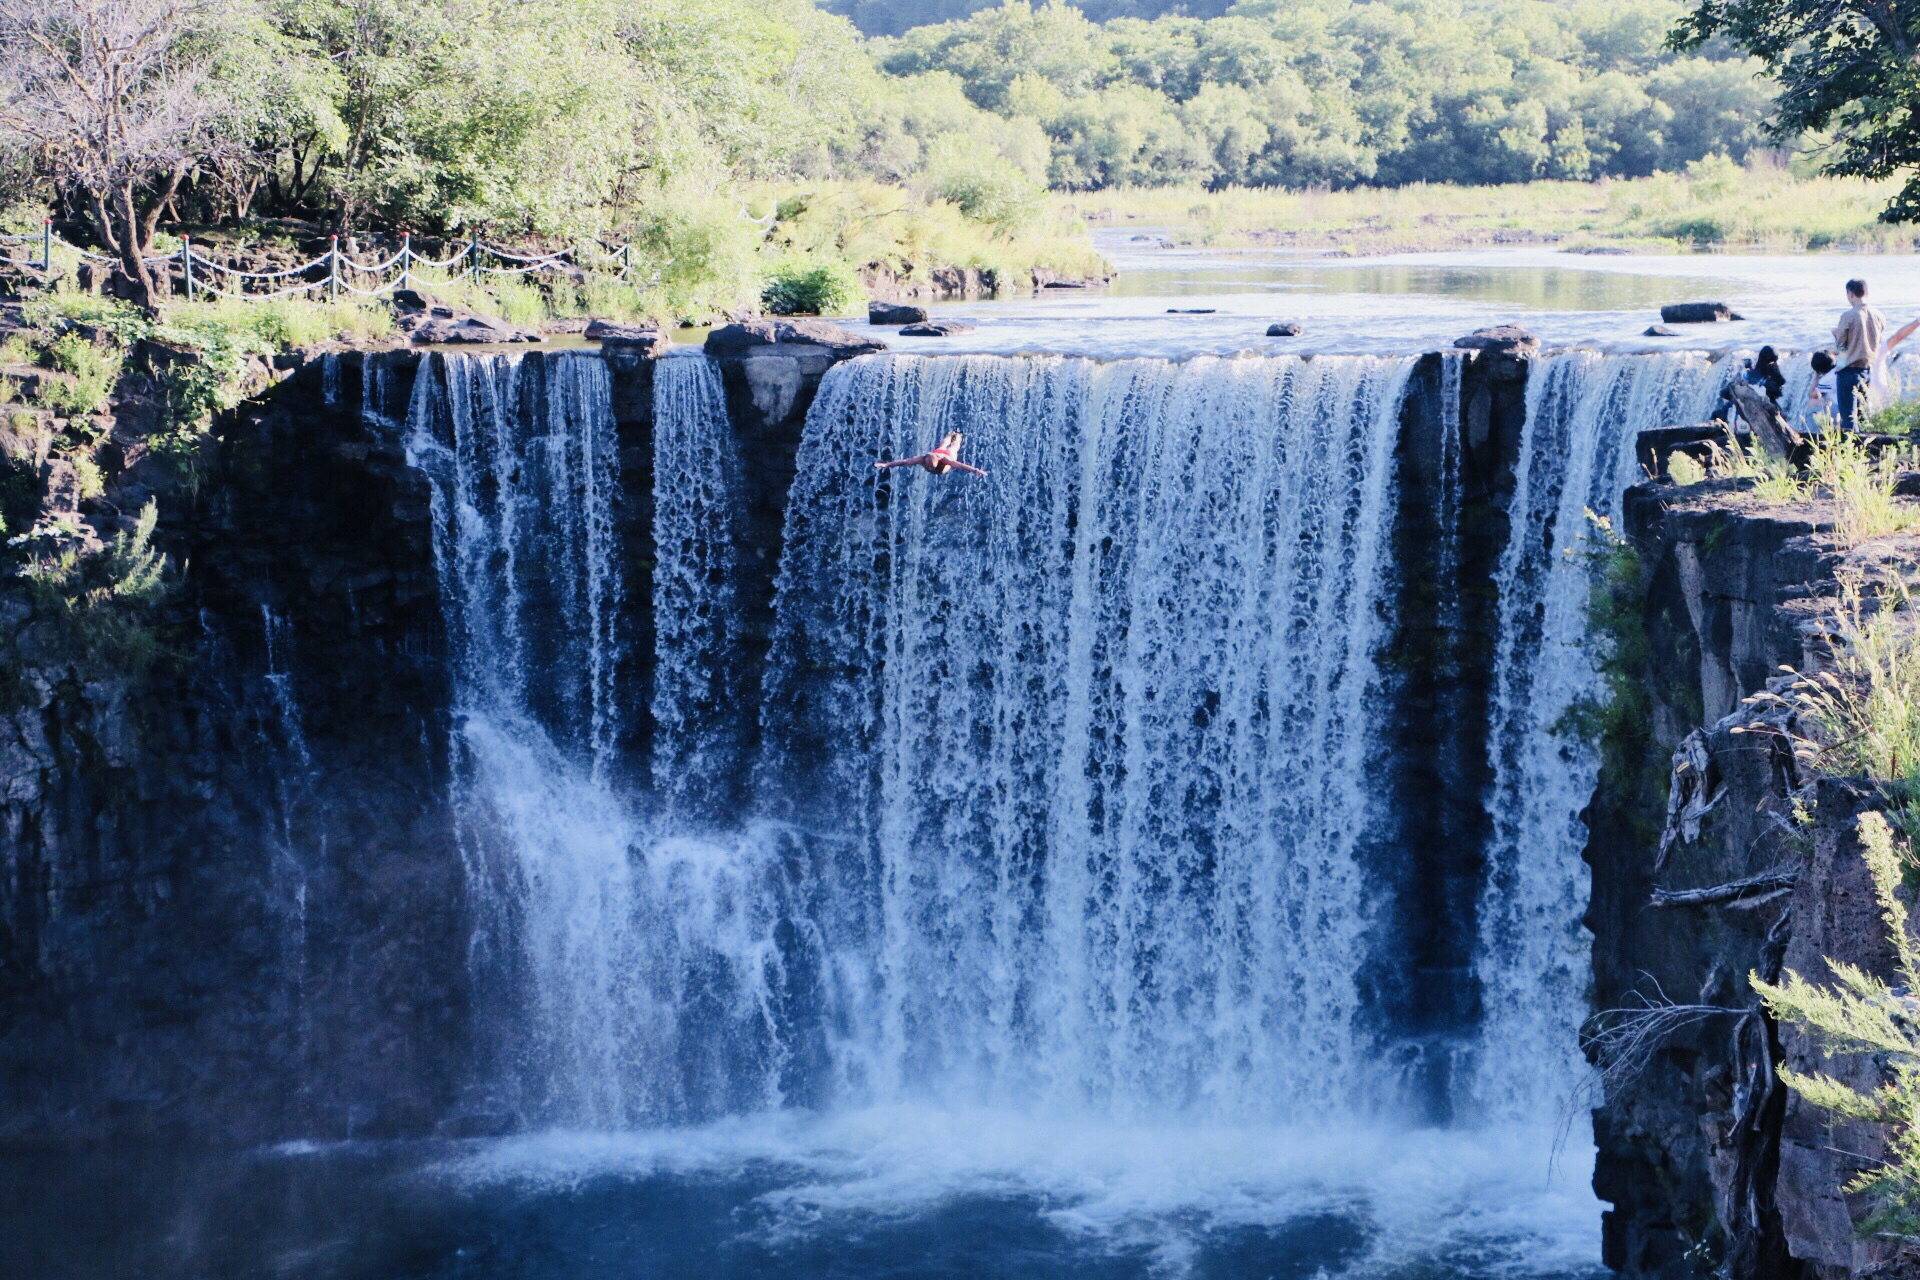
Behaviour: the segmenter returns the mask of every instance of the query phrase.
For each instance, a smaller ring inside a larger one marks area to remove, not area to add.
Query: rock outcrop
[[[1818,670],[1843,577],[1886,582],[1920,551],[1920,539],[1892,540],[1843,552],[1833,545],[1824,508],[1759,504],[1741,481],[1714,481],[1683,489],[1651,482],[1629,491],[1624,532],[1638,564],[1637,595],[1622,612],[1627,686],[1640,692],[1607,739],[1601,785],[1589,812],[1595,995],[1603,1020],[1644,1018],[1650,1006],[1693,1006],[1624,1065],[1596,1041],[1596,1057],[1610,1072],[1594,1119],[1599,1152],[1595,1189],[1614,1206],[1605,1219],[1605,1261],[1626,1276],[1677,1280],[1716,1266],[1735,1280],[1841,1280],[1888,1259],[1889,1249],[1855,1242],[1861,1206],[1848,1204],[1839,1189],[1859,1166],[1835,1148],[1872,1159],[1883,1137],[1867,1128],[1841,1133],[1778,1082],[1776,1066],[1833,1070],[1798,1031],[1778,1029],[1760,1008],[1747,975],[1824,974],[1824,955],[1887,971],[1853,824],[1869,795],[1845,781],[1804,776],[1788,737],[1798,730],[1790,706],[1753,698],[1783,686],[1781,666]],[[1853,1059],[1842,1074],[1871,1069]]]
[[[1661,321],[1666,324],[1683,324],[1726,322],[1742,318],[1723,302],[1692,302],[1666,305],[1661,308]]]
[[[875,326],[894,326],[921,323],[928,321],[928,314],[925,308],[916,305],[878,301],[869,302],[868,313],[868,323]]]

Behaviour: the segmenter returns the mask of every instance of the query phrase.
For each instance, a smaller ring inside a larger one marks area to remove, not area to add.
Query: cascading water
[[[683,813],[708,801],[740,767],[737,711],[752,693],[742,688],[736,595],[737,550],[732,478],[739,466],[723,389],[712,362],[698,356],[662,359],[655,367],[654,518],[654,670],[650,710],[655,723],[652,760],[653,790]]]
[[[832,369],[810,412],[790,499],[762,688],[751,677],[731,428],[714,366],[687,356],[654,365],[650,591],[624,572],[620,462],[604,366],[593,357],[434,357],[414,384],[409,448],[433,483],[436,542],[456,678],[458,795],[478,913],[475,972],[499,1001],[491,1088],[526,1125],[628,1130],[806,1105],[846,1118],[887,1107],[1128,1124],[1408,1131],[1428,1112],[1365,975],[1401,959],[1382,904],[1396,895],[1380,771],[1395,768],[1381,705],[1396,686],[1377,665],[1399,595],[1394,496],[1413,360],[1324,357],[1187,361],[877,356]],[[1595,684],[1593,651],[1581,643],[1592,565],[1577,554],[1587,509],[1617,517],[1638,428],[1705,417],[1728,367],[1696,358],[1574,354],[1535,364],[1499,594],[1491,712],[1491,830],[1472,972],[1481,1011],[1453,1084],[1455,1118],[1487,1136],[1416,1157],[1419,1170],[1465,1160],[1493,1183],[1544,1154],[1541,1072],[1573,1082],[1585,965],[1580,810],[1594,783],[1592,751],[1555,730]],[[1438,392],[1429,595],[1465,590],[1466,438],[1457,355],[1423,383]],[[1266,1172],[1278,1203],[1368,1161],[1410,1177],[1384,1147],[1365,1157],[1275,1138],[1299,1157]],[[873,470],[874,460],[921,451],[952,429],[989,480]],[[1437,1239],[1444,1195],[1393,1228],[1387,1195],[1371,1211],[1396,1240]],[[628,597],[650,599],[651,660],[621,663],[635,628]],[[968,1135],[913,1122],[964,1171]],[[1538,1212],[1591,1227],[1578,1195]],[[889,1142],[852,1119],[833,1143]],[[1440,599],[1433,626],[1464,626],[1457,599]],[[649,672],[645,690],[622,686],[623,669]]]
[[[1488,867],[1481,899],[1475,969],[1483,988],[1484,1017],[1461,1111],[1485,1121],[1535,1117],[1563,1108],[1584,1071],[1577,1032],[1588,1011],[1585,993],[1592,941],[1580,922],[1588,898],[1581,813],[1595,789],[1598,752],[1567,723],[1570,713],[1601,694],[1597,648],[1586,627],[1595,556],[1607,549],[1591,525],[1594,516],[1618,530],[1623,492],[1638,477],[1634,443],[1640,429],[1707,419],[1730,369],[1695,355],[1617,356],[1575,351],[1539,360],[1531,371],[1508,541],[1497,580],[1500,601],[1490,745],[1494,770]]]
[[[790,508],[768,698],[769,777],[808,780],[802,814],[852,832],[874,870],[870,931],[871,1007],[843,1050],[869,1098],[918,1097],[1141,1114],[1300,1118],[1379,1103],[1354,980],[1372,912],[1353,854],[1368,817],[1366,697],[1385,581],[1389,492],[1402,389],[1413,362],[1359,358],[1157,361],[894,357],[862,362],[830,373],[811,416]],[[991,472],[990,483],[930,483],[914,472],[873,479],[872,460],[922,450],[950,429],[968,432],[967,455]]]
[[[662,834],[652,804],[619,786],[618,744],[634,693],[619,684],[627,581],[617,519],[623,496],[608,369],[595,355],[430,357],[415,380],[407,428],[409,458],[431,481],[436,555],[455,681],[455,796],[478,920],[472,957],[477,984],[497,1006],[485,1014],[496,1057],[487,1064],[486,1089],[525,1123],[620,1129],[775,1104],[781,1055],[770,1046],[782,867],[778,835],[754,831],[721,844]],[[725,493],[724,420],[714,418],[711,373],[703,362],[662,364],[654,505],[660,539],[654,582],[658,667],[654,701],[666,771],[709,767],[676,733],[680,715],[727,686],[732,609]]]

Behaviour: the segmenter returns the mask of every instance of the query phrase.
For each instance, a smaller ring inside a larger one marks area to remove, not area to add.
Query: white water
[[[1622,495],[1638,476],[1634,442],[1640,429],[1707,419],[1728,371],[1699,355],[1615,356],[1576,351],[1539,360],[1531,371],[1508,543],[1498,572],[1499,621],[1490,743],[1494,768],[1488,871],[1480,902],[1476,972],[1483,986],[1484,1016],[1462,1114],[1488,1121],[1549,1117],[1564,1107],[1585,1070],[1577,1032],[1586,1015],[1592,938],[1580,922],[1589,896],[1581,812],[1592,795],[1600,767],[1597,750],[1565,724],[1570,710],[1602,693],[1597,664],[1604,656],[1585,624],[1597,556],[1608,549],[1588,513],[1619,529]]]
[[[417,383],[409,427],[414,460],[430,474],[459,718],[455,767],[478,907],[475,971],[519,1004],[495,1018],[497,1087],[525,1124],[614,1131],[818,1106],[830,1117],[889,1116],[935,1134],[881,1176],[954,1188],[974,1176],[1049,1192],[1044,1152],[998,1139],[970,1157],[950,1124],[1033,1125],[1097,1163],[1074,1133],[1112,1125],[1159,1150],[1205,1151],[1236,1126],[1285,1150],[1278,1163],[1130,1193],[1168,1213],[1246,1195],[1299,1209],[1308,1183],[1370,1200],[1414,1174],[1357,1135],[1399,1132],[1438,1164],[1489,1169],[1487,1150],[1544,1181],[1550,1123],[1577,1076],[1588,950],[1580,813],[1595,780],[1592,750],[1558,731],[1569,709],[1598,689],[1586,628],[1585,508],[1617,518],[1638,428],[1705,418],[1727,369],[1701,357],[1564,354],[1535,366],[1501,589],[1492,722],[1493,828],[1475,964],[1486,1014],[1456,1092],[1463,1133],[1421,1136],[1360,982],[1365,965],[1393,952],[1378,923],[1391,886],[1369,882],[1356,853],[1379,815],[1376,649],[1390,624],[1392,475],[1409,360],[1357,357],[1094,361],[1055,357],[872,357],[831,371],[810,416],[790,503],[765,689],[743,688],[731,437],[718,380],[704,359],[674,358],[656,367],[652,688],[622,689],[620,478],[604,367],[591,356],[438,359]],[[1438,565],[1459,564],[1462,440],[1457,359],[1441,373]],[[873,460],[920,451],[953,428],[989,480],[872,470]],[[1593,1207],[1584,1193],[1513,1194],[1514,1230],[1552,1233]],[[841,1140],[767,1119],[763,1139],[804,1164]],[[652,717],[650,788],[620,765],[641,696]],[[1088,1213],[1141,1175],[1121,1160],[1074,1201]],[[745,812],[718,812],[714,800],[750,769],[758,799]],[[1327,1164],[1326,1126],[1354,1133],[1353,1165]],[[740,714],[758,705],[764,749],[745,759]],[[729,1151],[726,1123],[679,1134]]]
[[[767,708],[773,777],[812,777],[802,813],[850,832],[874,867],[870,1003],[841,1051],[861,1102],[911,1097],[1128,1115],[1299,1118],[1391,1105],[1360,1029],[1356,971],[1374,908],[1353,856],[1368,817],[1366,693],[1371,685],[1399,400],[1412,361],[1363,358],[1158,361],[894,357],[859,362],[830,372],[809,421],[789,513]],[[952,428],[970,432],[964,454],[992,473],[984,482],[870,470],[874,459],[920,451]],[[830,758],[811,776],[795,743],[826,731]]]

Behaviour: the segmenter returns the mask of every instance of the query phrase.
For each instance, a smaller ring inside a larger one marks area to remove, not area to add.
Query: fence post
[[[328,296],[330,301],[337,300],[339,287],[339,258],[338,235],[330,235],[330,245],[328,255],[329,266],[328,285]]]
[[[470,242],[469,251],[470,255],[469,274],[471,282],[475,288],[479,287],[481,274],[480,263],[480,246],[477,235],[477,230],[470,230]]]
[[[52,220],[49,216],[43,220],[43,251],[42,264],[43,272],[51,273],[51,266]]]
[[[190,302],[195,300],[195,288],[192,267],[192,253],[190,243],[190,236],[182,235],[182,256],[184,283],[186,298]]]
[[[410,238],[410,232],[402,232],[402,246],[400,252],[400,264],[401,272],[399,282],[399,287],[405,289],[411,289],[410,266],[411,261]]]

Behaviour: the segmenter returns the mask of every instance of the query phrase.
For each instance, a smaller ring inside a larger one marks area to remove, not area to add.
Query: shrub
[[[46,356],[52,367],[73,377],[74,382],[66,383],[49,379],[42,385],[39,396],[41,404],[59,414],[70,417],[96,413],[103,409],[120,372],[122,361],[120,352],[91,342],[76,333],[61,335],[46,347]]]
[[[1829,958],[1826,962],[1835,982],[1830,986],[1816,985],[1790,969],[1776,985],[1752,972],[1750,981],[1776,1020],[1805,1027],[1827,1053],[1873,1055],[1887,1078],[1876,1088],[1864,1093],[1823,1074],[1805,1075],[1782,1065],[1780,1079],[1812,1104],[1837,1116],[1888,1126],[1889,1161],[1860,1173],[1846,1188],[1847,1193],[1871,1195],[1877,1202],[1862,1226],[1865,1231],[1911,1235],[1920,1229],[1920,1025],[1915,1024],[1911,993],[1920,989],[1920,956],[1909,933],[1907,911],[1898,896],[1903,864],[1911,860],[1911,846],[1896,837],[1882,814],[1872,811],[1859,816],[1857,828],[1888,937],[1897,958],[1899,989],[1851,964]]]
[[[1863,429],[1871,432],[1890,435],[1910,435],[1920,428],[1920,400],[1908,400],[1885,405],[1865,417],[1862,422]]]
[[[865,298],[865,292],[856,272],[844,262],[836,259],[786,259],[770,270],[761,296],[762,306],[775,315],[842,315],[854,311]]]
[[[35,553],[35,543],[60,543],[72,530],[39,527],[14,541],[27,547],[29,558],[21,573],[29,584],[37,606],[60,630],[60,650],[90,676],[140,677],[166,650],[151,612],[169,593],[168,561],[151,543],[157,520],[157,506],[149,500],[131,531],[117,534],[109,545],[89,554],[70,547]]]

